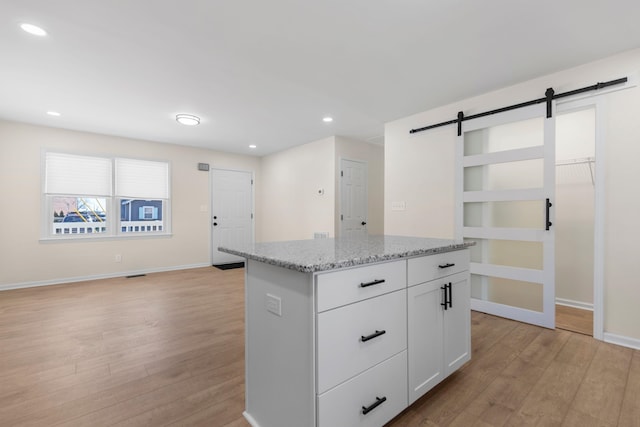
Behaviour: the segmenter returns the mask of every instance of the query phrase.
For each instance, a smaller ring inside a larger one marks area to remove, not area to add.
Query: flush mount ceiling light
[[[333,120],[333,118],[331,117],[326,116],[328,117],[324,117],[322,120],[327,123],[332,122]]]
[[[252,144],[248,146],[250,147],[249,148],[253,149],[257,148],[257,146],[253,144]]]
[[[199,124],[200,122],[200,118],[194,115],[186,114],[179,114],[177,115],[176,116],[176,121],[184,125],[189,126],[195,126]]]
[[[24,23],[23,22],[20,26],[22,30],[33,35],[40,36],[46,36],[47,32],[43,29],[39,27],[32,24]]]
[[[58,117],[62,115],[58,112],[54,111],[47,111],[46,115],[47,113],[48,115]]]

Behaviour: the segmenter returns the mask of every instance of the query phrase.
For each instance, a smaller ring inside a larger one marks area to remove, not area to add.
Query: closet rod
[[[565,160],[556,162],[556,166],[566,166],[571,165],[588,164],[593,163],[595,162],[595,158],[591,157],[587,157],[585,158],[581,158],[569,160]]]
[[[458,135],[461,135],[461,122],[469,120],[495,114],[512,110],[546,102],[547,102],[547,117],[551,117],[551,101],[557,99],[591,91],[598,90],[607,87],[625,83],[629,80],[627,77],[617,79],[606,82],[600,82],[593,85],[570,91],[562,93],[555,94],[552,88],[547,89],[545,93],[545,97],[509,106],[496,109],[489,111],[468,116],[464,116],[463,112],[458,112],[458,118],[451,120],[415,129],[411,129],[408,133],[413,134],[435,128],[457,123],[458,125]]]

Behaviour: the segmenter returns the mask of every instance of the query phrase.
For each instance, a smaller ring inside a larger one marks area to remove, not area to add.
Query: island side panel
[[[313,426],[315,422],[314,344],[313,283],[312,274],[299,272],[248,259],[246,270],[245,291],[246,365],[246,404],[245,417],[255,427],[296,426]],[[276,299],[280,300],[281,316],[271,311],[278,311]]]

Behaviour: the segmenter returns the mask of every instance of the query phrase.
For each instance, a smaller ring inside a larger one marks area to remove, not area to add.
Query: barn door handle
[[[552,223],[550,220],[550,209],[553,205],[550,201],[550,200],[548,197],[546,200],[546,228],[544,228],[548,231],[553,224]]]

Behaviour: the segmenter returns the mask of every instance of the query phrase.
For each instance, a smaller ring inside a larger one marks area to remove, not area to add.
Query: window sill
[[[51,243],[74,242],[85,242],[92,241],[90,242],[103,241],[111,241],[135,239],[154,239],[171,238],[173,233],[157,233],[155,234],[149,233],[143,234],[111,235],[80,235],[76,234],[68,235],[64,235],[53,237],[44,237],[39,239],[39,242],[47,244]]]

